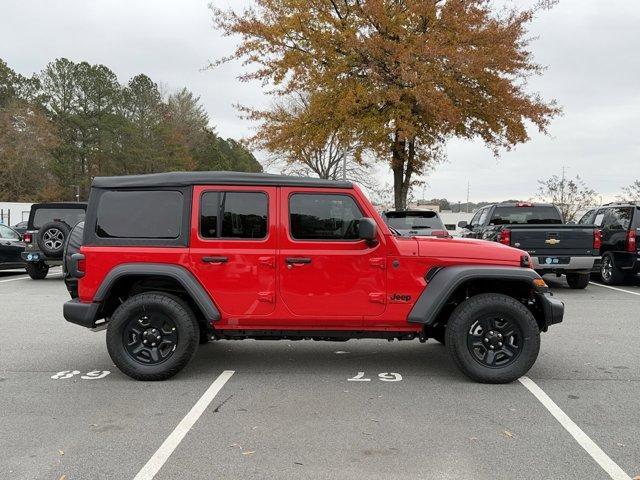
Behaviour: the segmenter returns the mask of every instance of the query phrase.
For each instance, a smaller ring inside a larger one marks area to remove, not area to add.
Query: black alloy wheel
[[[522,332],[520,328],[513,322],[507,319],[494,316],[488,316],[474,322],[471,326],[467,335],[467,346],[471,354],[475,360],[485,367],[494,368],[504,367],[514,362],[521,352]]]
[[[178,340],[178,334],[175,322],[169,317],[161,312],[151,312],[130,320],[123,332],[123,341],[128,354],[135,360],[141,363],[149,365],[159,364],[167,360],[174,352],[177,346]]]

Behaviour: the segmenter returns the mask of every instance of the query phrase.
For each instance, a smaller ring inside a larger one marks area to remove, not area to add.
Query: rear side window
[[[363,215],[353,198],[347,195],[319,194],[295,194],[290,197],[289,203],[291,236],[295,239],[304,240],[355,240],[359,239],[358,228],[359,222]]]
[[[76,224],[85,219],[85,209],[65,208],[39,208],[34,212],[33,219],[33,229],[39,229],[44,225],[50,222],[59,221],[66,223],[73,228]]]
[[[515,207],[499,206],[495,208],[489,225],[507,225],[530,224],[562,224],[562,219],[557,209],[551,206],[531,207]]]
[[[180,235],[183,204],[183,196],[180,191],[109,191],[102,194],[97,210],[96,235],[101,238],[158,239],[177,239]]]
[[[603,227],[608,228],[612,230],[626,230],[629,228],[631,221],[633,212],[631,208],[612,208],[607,211],[604,220]]]
[[[228,192],[224,191],[216,192],[209,191],[204,193],[201,198],[200,215],[200,235],[204,238],[217,238],[262,239],[267,237],[267,222],[268,200],[267,195],[262,192]]]

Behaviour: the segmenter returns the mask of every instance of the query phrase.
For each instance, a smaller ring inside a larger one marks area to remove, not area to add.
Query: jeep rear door
[[[275,310],[276,292],[275,282],[276,220],[276,187],[217,186],[213,187],[194,186],[190,246],[191,268],[224,316],[232,322],[247,317],[267,315]]]
[[[341,189],[321,189],[280,187],[280,213],[279,248],[277,253],[278,289],[285,306],[296,318],[289,321],[305,325],[352,327],[362,325],[362,316],[373,316],[383,314],[386,306],[386,249],[380,234],[377,242],[369,244],[358,238],[358,223],[361,218],[371,216],[358,202],[355,190],[351,193]]]

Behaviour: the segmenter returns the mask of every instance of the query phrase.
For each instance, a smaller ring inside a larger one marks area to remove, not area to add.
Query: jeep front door
[[[358,205],[355,195],[346,194],[344,190],[280,188],[280,207],[281,225],[277,258],[278,264],[279,292],[286,308],[296,317],[290,322],[313,326],[325,326],[329,325],[354,326],[362,325],[362,316],[373,316],[383,314],[386,306],[386,254],[382,236],[378,234],[376,242],[367,242],[358,238],[358,221],[370,215]]]

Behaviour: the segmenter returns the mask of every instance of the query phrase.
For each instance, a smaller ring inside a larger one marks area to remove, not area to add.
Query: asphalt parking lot
[[[475,384],[458,372],[439,343],[393,342],[365,340],[342,343],[229,341],[204,344],[189,367],[172,380],[158,383],[138,383],[121,374],[112,364],[104,343],[105,332],[95,333],[69,324],[62,319],[61,306],[68,296],[58,273],[53,271],[45,281],[33,281],[21,274],[0,274],[0,477],[22,479],[58,479],[146,478],[167,479],[260,478],[511,479],[516,478],[591,479],[632,478],[640,474],[640,315],[640,283],[615,290],[591,284],[586,291],[570,291],[562,280],[549,279],[555,294],[567,303],[565,321],[543,335],[540,358],[528,375],[605,456],[588,452],[550,410],[520,382],[503,386]],[[225,370],[226,384],[219,379],[214,398],[205,394]],[[594,456],[606,465],[619,466],[618,476],[599,465]]]

